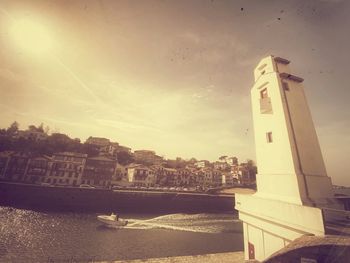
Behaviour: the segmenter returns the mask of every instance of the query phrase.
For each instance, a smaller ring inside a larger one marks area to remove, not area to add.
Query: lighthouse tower
[[[292,74],[289,67],[290,61],[280,57],[268,56],[260,61],[254,71],[255,82],[251,90],[251,95],[258,171],[257,178],[257,192],[253,195],[236,195],[236,203],[235,207],[239,212],[239,217],[243,221],[245,254],[246,259],[254,259],[263,260],[298,237],[305,234],[324,235],[325,229],[322,207],[328,207],[339,208],[338,203],[334,199],[331,180],[327,175],[319,144],[309,108],[304,94],[303,79]]]
[[[279,57],[269,56],[260,61],[254,72],[255,82],[251,93],[256,149],[257,164],[259,171],[257,182],[258,196],[276,199],[297,204],[314,206],[319,205],[328,205],[329,199],[333,197],[332,185],[331,180],[327,175],[321,151],[309,108],[305,97],[302,78],[292,75],[289,66],[290,62]]]

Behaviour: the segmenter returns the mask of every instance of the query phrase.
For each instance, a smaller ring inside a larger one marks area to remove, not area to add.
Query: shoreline
[[[0,205],[27,209],[49,211],[97,212],[116,211],[159,212],[234,212],[234,195],[220,195],[201,193],[167,192],[119,190],[97,189],[90,189],[71,187],[51,187],[36,185],[0,182]]]

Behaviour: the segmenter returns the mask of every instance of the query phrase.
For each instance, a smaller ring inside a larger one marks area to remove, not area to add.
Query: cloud
[[[102,125],[105,126],[119,129],[125,131],[123,132],[127,132],[131,130],[135,130],[139,131],[144,130],[149,130],[153,132],[161,132],[161,130],[152,126],[153,125],[144,125],[136,123],[133,123],[132,120],[131,120],[127,122],[118,120],[102,119],[97,119],[96,121],[98,125]]]
[[[21,75],[14,72],[7,68],[0,68],[0,79],[3,81],[8,81],[16,83],[22,83],[25,78]]]

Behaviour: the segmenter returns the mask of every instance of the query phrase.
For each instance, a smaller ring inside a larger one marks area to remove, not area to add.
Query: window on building
[[[66,158],[64,156],[60,156],[56,159],[64,161]]]
[[[263,70],[262,72],[261,70],[261,75],[265,74],[265,70]]]
[[[264,89],[260,91],[260,95],[262,99],[264,98],[268,98],[268,95],[267,88]]]
[[[267,88],[265,88],[260,91],[260,112],[263,114],[273,114],[272,108],[271,99],[268,95],[268,93]]]
[[[272,133],[273,132],[267,132],[266,134],[266,138],[268,143],[272,143],[273,142]]]
[[[289,89],[290,91],[289,86],[287,82],[282,82],[282,86],[285,91],[289,91]]]

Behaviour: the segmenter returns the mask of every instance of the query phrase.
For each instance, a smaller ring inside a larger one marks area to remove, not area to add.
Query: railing
[[[349,235],[350,233],[350,211],[343,210],[330,208],[322,208],[322,213],[325,227],[326,233],[330,234],[335,233],[340,234],[344,234]]]

